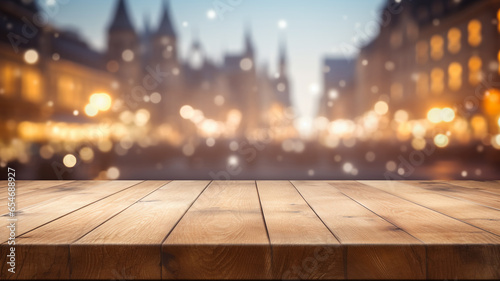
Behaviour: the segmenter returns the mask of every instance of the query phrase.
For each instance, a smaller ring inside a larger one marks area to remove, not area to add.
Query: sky
[[[243,39],[245,27],[250,27],[257,52],[259,68],[268,67],[270,75],[277,70],[279,45],[282,40],[286,41],[293,95],[292,100],[299,115],[303,117],[310,117],[314,115],[319,101],[322,83],[322,62],[325,57],[342,57],[355,55],[354,50],[375,35],[374,27],[384,0],[358,0],[354,1],[340,0],[171,0],[171,14],[179,39],[180,57],[186,57],[190,48],[194,34],[198,34],[207,55],[219,63],[226,52],[240,52],[243,48]],[[38,0],[41,7],[50,10],[50,20],[55,26],[76,31],[94,49],[102,51],[106,50],[106,30],[113,16],[117,0]],[[137,30],[142,32],[145,22],[149,22],[153,29],[157,28],[162,11],[162,0],[126,0],[129,13]],[[230,8],[222,13],[217,7],[223,6]]]

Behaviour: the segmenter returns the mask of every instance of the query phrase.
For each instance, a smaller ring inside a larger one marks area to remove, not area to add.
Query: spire
[[[284,40],[280,43],[279,56],[279,60],[280,66],[282,66],[286,65],[287,61],[286,50],[286,42]]]
[[[284,39],[283,39],[280,44],[279,51],[279,65],[280,75],[284,76],[285,74],[286,76],[287,68],[287,64],[286,47],[286,43]]]
[[[248,24],[245,30],[245,53],[252,56],[254,55],[254,51],[252,39],[251,33],[251,29],[249,25]]]
[[[192,36],[193,40],[192,44],[192,48],[197,49],[201,49],[201,44],[198,30],[197,28],[193,28],[192,31]]]
[[[119,30],[134,30],[133,26],[128,15],[126,7],[125,2],[124,0],[119,0],[118,3],[116,10],[115,16],[109,28],[110,31]]]
[[[163,35],[171,37],[176,37],[176,36],[172,23],[170,15],[170,1],[168,0],[164,0],[163,3],[163,13],[161,21],[157,31],[157,35]]]
[[[149,18],[150,18],[149,15],[145,15],[143,21],[144,19],[144,30],[143,32],[146,38],[147,37],[151,34],[151,26]]]

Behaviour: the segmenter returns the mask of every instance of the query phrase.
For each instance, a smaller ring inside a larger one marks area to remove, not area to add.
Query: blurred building
[[[354,100],[355,77],[354,73],[356,62],[354,59],[333,58],[326,58],[323,63],[323,94],[320,102],[318,115],[329,119],[330,120],[345,118],[353,119],[356,115],[353,102]]]
[[[196,35],[189,51],[186,61],[181,61],[178,54],[178,36],[174,28],[168,0],[163,2],[163,15],[156,30],[150,30],[149,25],[141,35],[134,28],[128,15],[124,0],[119,0],[114,17],[109,28],[109,38],[107,62],[108,70],[115,71],[124,87],[134,96],[139,96],[135,86],[145,79],[151,71],[158,68],[167,75],[160,84],[145,90],[143,96],[149,96],[157,92],[161,97],[161,102],[147,106],[157,122],[165,122],[177,128],[187,136],[195,136],[196,130],[202,137],[219,137],[224,134],[228,137],[248,137],[263,125],[261,115],[263,108],[261,97],[262,91],[258,83],[258,73],[256,63],[256,53],[250,30],[246,30],[244,38],[244,48],[241,53],[225,54],[222,64],[214,63],[206,54],[202,44]],[[289,107],[289,91],[276,93],[285,108]],[[233,133],[223,132],[220,127],[238,127]],[[283,81],[288,88],[288,78],[284,75]]]
[[[380,21],[381,27],[379,35],[371,42],[361,49],[356,65],[354,105],[358,116],[371,109],[378,100],[388,102],[391,114],[400,109],[407,111],[413,119],[425,118],[431,108],[451,107],[460,116],[466,119],[473,130],[476,136],[486,136],[487,132],[498,133],[497,121],[500,114],[499,74],[500,26],[500,1],[492,0],[437,0],[403,1],[388,0],[383,8]]]
[[[92,119],[97,113],[95,109],[85,107],[94,93],[105,93],[114,107],[106,113],[99,112],[99,117],[108,116],[114,121],[130,122],[130,118],[141,109],[141,120],[148,120],[156,126],[166,125],[169,132],[177,132],[185,136],[242,138],[250,136],[257,129],[268,126],[270,121],[263,118],[262,110],[269,110],[263,101],[263,95],[273,95],[271,99],[285,109],[290,107],[290,85],[286,71],[286,60],[283,52],[280,61],[280,76],[272,84],[276,91],[265,92],[258,84],[261,79],[273,79],[257,70],[255,49],[250,30],[246,30],[244,38],[244,49],[239,53],[225,55],[222,64],[214,63],[204,52],[203,46],[199,39],[194,40],[186,61],[179,58],[178,35],[174,26],[168,0],[164,1],[160,24],[153,29],[147,22],[144,30],[139,31],[133,26],[125,0],[117,0],[107,30],[107,50],[103,53],[95,52],[73,32],[61,30],[50,25],[37,22],[40,12],[35,1],[5,0],[0,7],[0,108],[2,119],[42,122],[57,120],[74,123],[92,122],[103,118]],[[16,133],[16,124],[2,124],[2,136]]]
[[[0,136],[7,139],[16,135],[16,128],[19,121],[47,121],[50,117],[52,121],[80,122],[86,118],[76,113],[82,111],[92,93],[101,92],[112,93],[112,86],[115,76],[106,70],[105,60],[103,55],[93,50],[73,32],[61,30],[52,26],[40,24],[40,18],[36,16],[39,11],[35,2],[25,1],[5,0],[0,6],[0,118],[8,122],[1,122]]]

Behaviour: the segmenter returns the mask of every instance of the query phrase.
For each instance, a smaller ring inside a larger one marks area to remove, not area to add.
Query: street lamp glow
[[[150,118],[150,113],[148,110],[144,109],[141,109],[137,111],[135,115],[135,119],[134,121],[136,125],[140,127],[145,125],[149,122]]]
[[[455,118],[455,113],[453,109],[446,107],[441,110],[441,118],[443,121],[448,123],[453,121]]]
[[[37,63],[39,59],[39,55],[37,51],[33,49],[32,49],[25,51],[24,58],[25,62],[29,64],[33,64]]]
[[[85,114],[90,117],[93,117],[97,115],[99,110],[98,109],[97,107],[92,104],[87,104],[85,108]]]
[[[112,101],[110,96],[108,94],[104,93],[96,93],[90,96],[90,104],[94,106],[96,108],[101,111],[106,111],[110,109]]]
[[[386,102],[382,101],[378,101],[375,105],[374,107],[374,111],[379,115],[384,115],[388,112],[389,108],[388,104]]]
[[[435,136],[434,141],[434,142],[438,147],[443,148],[447,146],[448,146],[449,142],[449,137],[443,134],[439,134]]]
[[[180,110],[180,114],[183,119],[191,119],[194,115],[194,110],[191,106],[187,105],[183,105]]]
[[[427,117],[427,118],[431,123],[435,123],[436,124],[441,122],[442,121],[441,110],[440,108],[433,108],[428,112]]]
[[[71,154],[67,154],[63,159],[63,163],[66,167],[71,168],[72,168],[76,165],[77,161],[76,157],[75,156]]]
[[[403,110],[397,110],[394,116],[394,120],[399,123],[403,123],[408,121],[409,117],[409,115],[407,111]]]

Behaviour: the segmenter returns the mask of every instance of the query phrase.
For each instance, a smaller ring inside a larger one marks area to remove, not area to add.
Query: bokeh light
[[[98,109],[95,105],[91,104],[89,104],[85,106],[85,114],[90,117],[94,117],[98,114],[99,110]]]
[[[33,49],[28,49],[24,54],[24,60],[29,64],[33,64],[37,63],[39,59],[39,55],[37,51]]]
[[[66,167],[71,168],[72,168],[76,165],[77,161],[76,157],[72,154],[66,154],[63,159],[63,163]]]
[[[448,146],[449,142],[449,137],[443,134],[439,134],[434,137],[434,142],[436,146],[440,148],[444,148],[444,147]]]
[[[112,99],[111,98],[108,94],[104,93],[95,93],[90,96],[90,104],[92,105],[100,111],[108,111],[111,107],[112,103]]]

